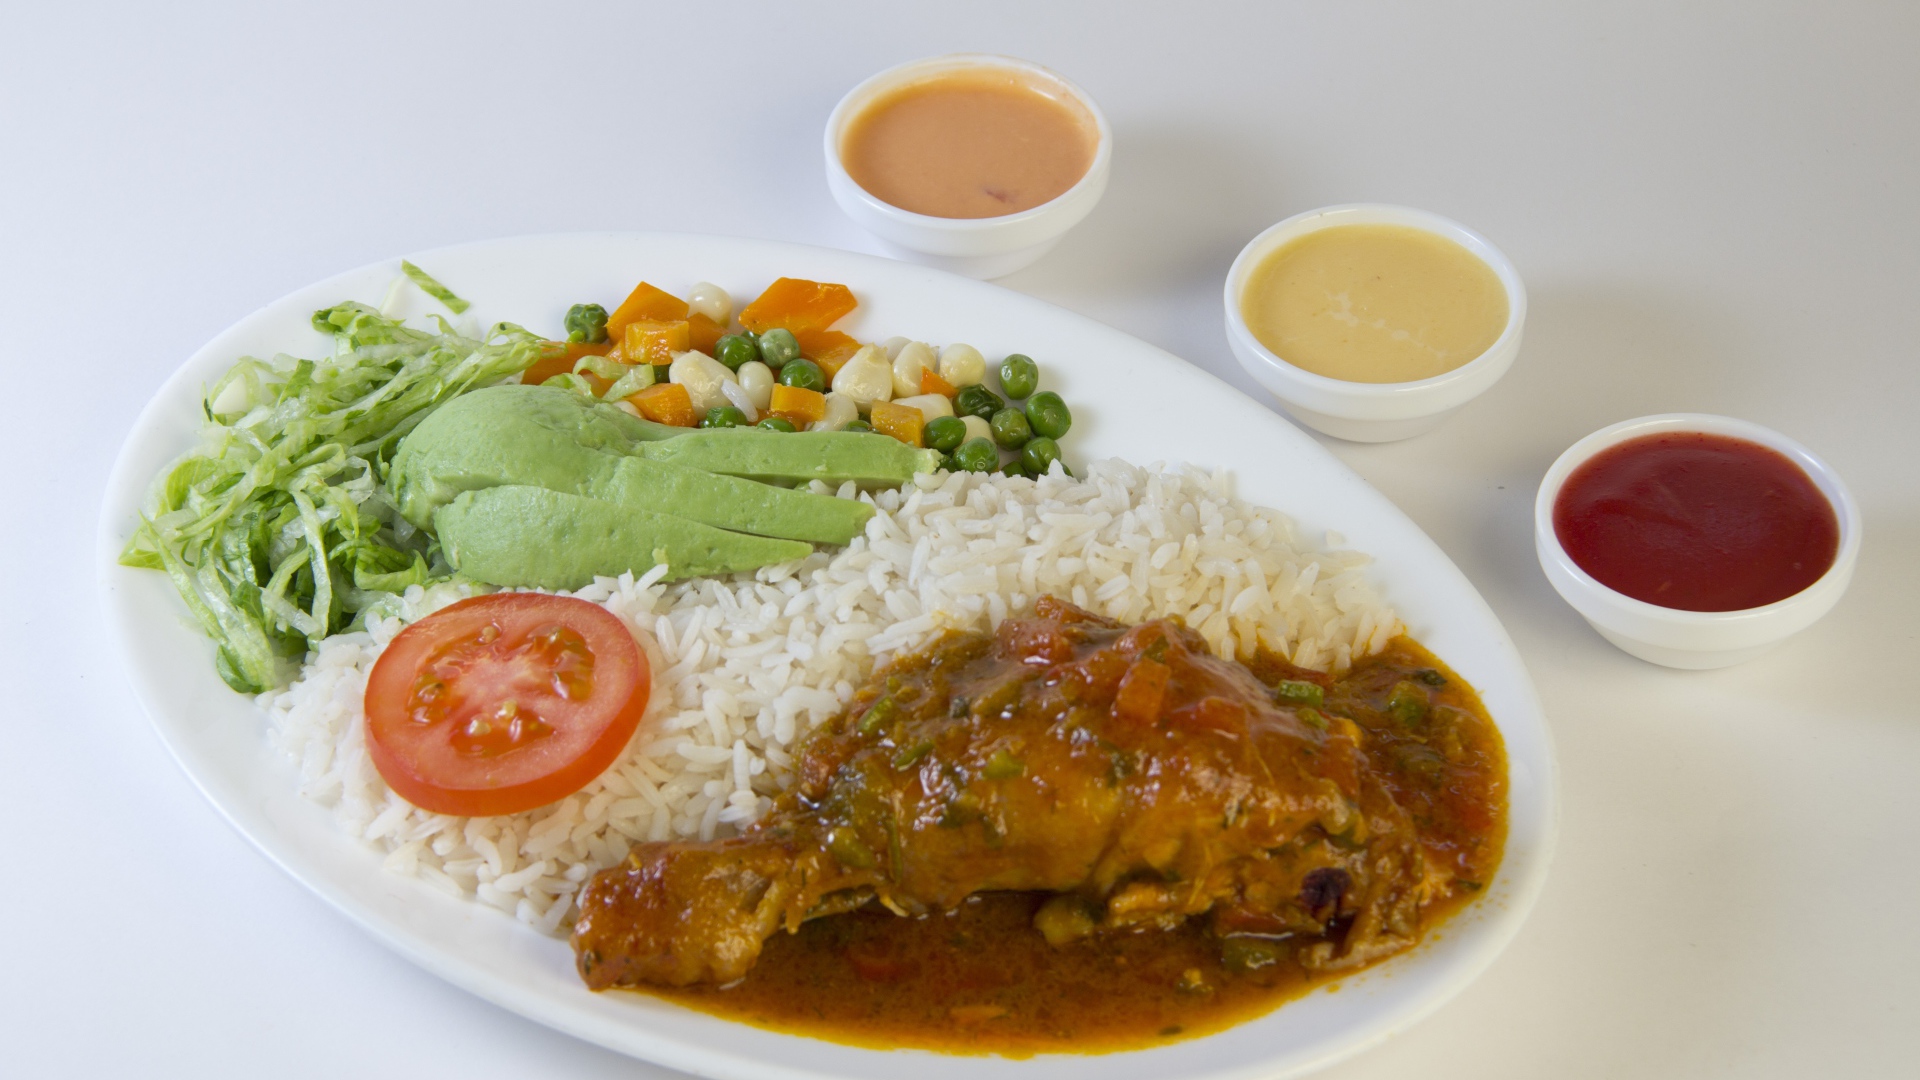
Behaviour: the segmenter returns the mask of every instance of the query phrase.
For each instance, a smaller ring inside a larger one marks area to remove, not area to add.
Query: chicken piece
[[[1318,968],[1356,966],[1413,943],[1432,875],[1412,823],[1368,769],[1353,722],[1284,704],[1243,666],[1214,658],[1197,635],[1166,619],[1128,628],[1046,596],[1030,618],[1006,620],[995,635],[953,633],[878,673],[845,714],[804,742],[795,785],[768,816],[734,840],[638,845],[624,866],[597,874],[584,891],[573,939],[581,975],[590,986],[732,982],[751,970],[768,935],[874,901],[903,916],[954,908],[976,891],[1033,890],[1056,892],[1035,922],[1055,945],[1107,930],[1161,926],[1206,917],[1215,933],[1297,941],[1301,963]]]

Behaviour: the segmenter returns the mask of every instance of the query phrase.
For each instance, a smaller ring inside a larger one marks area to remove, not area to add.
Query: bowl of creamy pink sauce
[[[978,278],[996,278],[1033,264],[1091,211],[1107,189],[1113,136],[1104,116],[1086,93],[1060,75],[1032,62],[992,55],[954,54],[915,61],[883,71],[850,90],[830,115],[824,136],[829,190],[846,214],[875,236],[888,255]]]

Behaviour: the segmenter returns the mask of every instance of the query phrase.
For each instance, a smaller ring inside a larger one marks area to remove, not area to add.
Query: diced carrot
[[[739,314],[741,325],[756,333],[780,326],[798,335],[803,330],[824,330],[858,306],[851,292],[845,285],[782,277],[777,280]]]
[[[801,355],[820,366],[829,383],[838,371],[862,346],[860,342],[848,335],[838,331],[819,329],[812,329],[795,332],[795,337],[800,346]]]
[[[590,343],[553,341],[548,343],[540,358],[522,372],[521,381],[529,385],[537,385],[556,375],[571,372],[579,359],[588,355],[606,356],[613,347],[612,342],[595,344]]]
[[[717,342],[726,332],[726,328],[715,322],[703,314],[694,311],[688,318],[690,335],[689,348],[712,356]]]
[[[1246,730],[1247,709],[1242,703],[1211,695],[1171,712],[1167,719],[1170,724],[1192,730],[1235,732]],[[1303,713],[1312,713],[1316,710],[1304,709]]]
[[[1001,655],[1025,664],[1048,667],[1065,664],[1074,659],[1077,644],[1085,638],[1067,626],[1044,617],[1004,620],[996,632],[996,649]]]
[[[923,447],[924,414],[917,408],[892,402],[873,402],[870,419],[873,429],[877,432],[891,436],[913,447]]]
[[[575,373],[586,380],[595,396],[603,395],[613,386],[613,382],[591,371],[583,370]],[[622,367],[630,367],[629,364]]]
[[[1138,725],[1152,725],[1157,721],[1171,674],[1169,665],[1142,657],[1130,666],[1120,682],[1112,708],[1116,718]]]
[[[772,389],[768,412],[772,415],[784,417],[799,427],[821,420],[825,414],[825,398],[822,393],[809,389],[776,384]]]
[[[848,357],[861,346],[856,339],[842,332],[826,329],[804,329],[794,332],[802,357],[816,362],[829,353],[842,352]]]
[[[944,379],[933,370],[928,368],[922,368],[921,389],[922,394],[938,393],[950,399],[956,398],[959,390]]]
[[[620,362],[632,364],[645,363],[656,365],[671,364],[675,353],[687,351],[690,341],[690,326],[687,320],[668,322],[642,319],[627,324],[622,333],[620,348],[615,356]]]
[[[660,383],[642,390],[626,399],[639,410],[644,418],[658,423],[680,427],[693,427],[696,421],[690,394],[684,385],[673,383]]]
[[[608,318],[606,330],[611,339],[618,341],[627,324],[640,320],[674,322],[688,319],[690,308],[686,302],[643,281],[639,284]]]

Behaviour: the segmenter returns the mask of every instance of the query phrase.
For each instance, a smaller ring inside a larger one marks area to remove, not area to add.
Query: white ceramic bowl
[[[1706,669],[1728,666],[1750,660],[1821,618],[1833,607],[1850,582],[1860,546],[1861,520],[1857,505],[1836,473],[1799,443],[1755,423],[1709,414],[1663,414],[1626,421],[1604,428],[1574,444],[1553,463],[1538,489],[1534,517],[1537,556],[1551,584],[1604,638],[1636,657],[1673,668]],[[1823,576],[1799,593],[1765,606],[1727,612],[1702,612],[1665,608],[1626,596],[1600,583],[1574,562],[1561,546],[1553,524],[1554,505],[1568,474],[1602,450],[1640,436],[1679,431],[1708,433],[1742,439],[1774,449],[1800,466],[1833,507],[1840,529],[1835,561]]]
[[[1085,218],[1105,193],[1110,169],[1112,135],[1106,119],[1092,99],[1070,81],[1040,65],[1009,57],[981,54],[953,54],[914,61],[884,71],[859,84],[842,99],[829,116],[824,143],[828,186],[837,203],[851,218],[876,236],[886,252],[894,257],[977,278],[992,279],[1023,269],[1047,253],[1069,229]],[[846,124],[881,93],[951,71],[993,67],[1014,72],[1044,92],[1075,101],[1094,122],[1097,141],[1093,161],[1078,183],[1059,196],[1037,207],[1000,217],[965,219],[936,217],[912,212],[880,200],[855,182],[842,164],[841,149]]]
[[[1503,377],[1519,352],[1527,305],[1525,288],[1511,262],[1483,236],[1447,218],[1412,208],[1381,204],[1349,204],[1313,210],[1287,219],[1262,232],[1240,252],[1227,276],[1224,297],[1228,343],[1244,368],[1298,421],[1329,435],[1358,442],[1384,442],[1407,438],[1429,430]],[[1248,328],[1242,315],[1241,297],[1248,275],[1274,250],[1306,234],[1327,228],[1355,224],[1399,225],[1424,230],[1456,242],[1490,265],[1506,289],[1509,313],[1503,333],[1482,355],[1455,369],[1429,379],[1398,383],[1361,383],[1322,376],[1292,365],[1263,345]]]

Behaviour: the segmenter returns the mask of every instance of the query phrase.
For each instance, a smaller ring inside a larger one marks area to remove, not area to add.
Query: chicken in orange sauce
[[[642,987],[718,1014],[853,1043],[995,1053],[1115,1049],[1213,1030],[1264,1011],[1320,981],[1411,948],[1427,928],[1479,892],[1496,871],[1505,829],[1505,760],[1498,732],[1467,685],[1404,637],[1335,680],[1264,654],[1247,664],[1220,660],[1177,621],[1158,620],[1127,627],[1044,596],[1030,617],[1006,620],[994,635],[954,632],[880,670],[844,714],[803,744],[795,786],[765,818],[734,840],[643,844],[587,885],[573,939],[580,972],[590,987]]]

